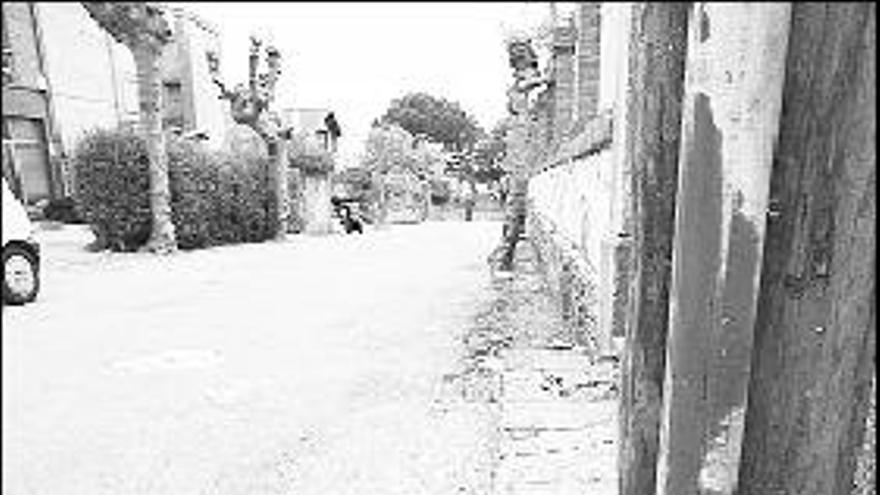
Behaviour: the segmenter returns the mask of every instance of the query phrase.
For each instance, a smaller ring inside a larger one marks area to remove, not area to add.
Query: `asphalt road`
[[[490,295],[486,257],[500,237],[500,224],[488,222],[434,222],[369,231],[362,236],[293,237],[286,242],[231,246],[171,255],[89,253],[82,250],[89,237],[77,229],[40,232],[44,251],[43,288],[37,302],[23,307],[4,307],[2,337],[3,495],[46,495],[342,493],[405,494],[478,493],[485,473],[481,468],[488,428],[485,415],[477,406],[441,407],[437,403],[443,375],[455,371],[462,348],[460,337]]]

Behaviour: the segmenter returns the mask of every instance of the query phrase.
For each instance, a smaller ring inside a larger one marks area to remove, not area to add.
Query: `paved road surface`
[[[461,349],[460,338],[480,305],[490,296],[486,259],[501,231],[497,222],[447,222],[393,227],[359,236],[295,237],[286,242],[224,247],[163,257],[140,254],[116,255],[81,251],[88,239],[69,230],[41,232],[46,255],[43,291],[35,304],[3,310],[3,495],[192,494],[442,494],[480,492],[487,422],[479,406],[440,407],[436,401],[442,375],[455,371]]]

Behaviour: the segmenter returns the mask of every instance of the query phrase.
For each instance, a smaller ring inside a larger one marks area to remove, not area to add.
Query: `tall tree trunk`
[[[524,234],[527,210],[528,176],[529,157],[531,144],[528,114],[514,116],[510,131],[508,149],[511,156],[511,186],[509,194],[509,202],[506,214],[503,237],[503,252],[500,263],[500,269],[506,271],[512,271],[514,266],[516,246],[520,237]]]
[[[476,190],[476,186],[473,177],[468,177],[469,196],[466,201],[465,210],[465,220],[469,222],[473,220],[473,216],[475,207],[477,191]]]
[[[268,137],[267,142],[267,148],[269,153],[271,185],[272,189],[274,209],[273,213],[275,230],[274,236],[275,240],[284,240],[291,224],[289,188],[287,170],[288,166],[287,155],[287,140],[277,137]]]
[[[168,166],[164,134],[162,128],[161,101],[161,83],[158,50],[146,45],[131,47],[136,66],[141,128],[146,141],[149,160],[150,206],[152,217],[152,229],[150,238],[145,248],[151,251],[164,253],[174,251],[176,247],[175,231],[171,216],[170,193],[168,174]]]

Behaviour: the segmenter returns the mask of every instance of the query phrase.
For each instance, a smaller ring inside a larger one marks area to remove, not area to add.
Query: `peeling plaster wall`
[[[682,142],[676,211],[666,372],[657,477],[657,494],[708,493],[728,495],[736,492],[755,321],[774,145],[778,136],[791,4],[730,4],[698,3],[691,12],[682,123]]]

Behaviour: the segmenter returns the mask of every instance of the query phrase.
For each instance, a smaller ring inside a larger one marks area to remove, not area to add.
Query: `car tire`
[[[19,305],[31,302],[35,299],[39,290],[39,262],[36,255],[24,246],[13,244],[4,248],[2,255],[4,276],[3,287],[3,303],[13,305]],[[24,287],[19,287],[20,284],[10,279],[10,272],[23,269],[28,271],[32,281]]]

